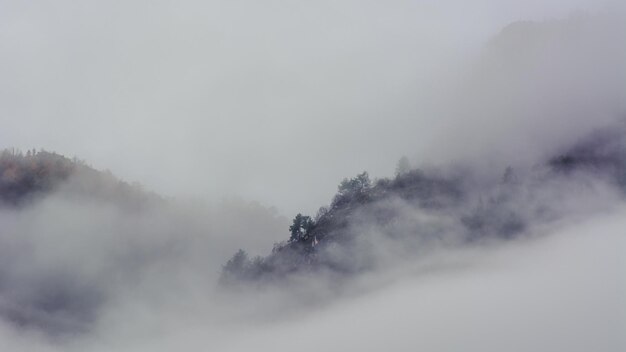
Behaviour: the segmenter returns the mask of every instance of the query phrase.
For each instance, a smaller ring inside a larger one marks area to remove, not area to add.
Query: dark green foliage
[[[309,237],[309,233],[315,225],[313,221],[310,216],[303,215],[299,213],[293,220],[293,224],[289,228],[289,232],[291,233],[291,237],[289,237],[289,241],[296,241],[307,240]]]
[[[293,220],[293,224],[289,227],[290,235],[290,241],[295,241],[304,240],[308,239],[308,234],[313,228],[315,224],[313,220],[308,216],[304,216],[299,213]]]

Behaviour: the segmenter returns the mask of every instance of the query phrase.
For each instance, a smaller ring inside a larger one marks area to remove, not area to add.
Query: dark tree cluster
[[[14,149],[6,149],[0,152],[0,205],[9,206],[20,206],[35,200],[63,186],[69,195],[92,198],[113,202],[131,208],[137,208],[152,201],[157,201],[161,198],[153,193],[145,192],[139,184],[130,184],[120,180],[107,171],[95,170],[83,161],[75,157],[71,159],[53,152],[29,150],[25,153]]]
[[[315,224],[313,220],[312,220],[310,216],[305,216],[299,213],[296,216],[293,221],[293,224],[289,227],[290,235],[290,241],[294,241],[307,240],[309,236],[309,232],[313,229]]]
[[[258,257],[251,261],[241,249],[224,266],[222,275],[223,281],[232,282],[232,278],[249,279],[271,279],[308,268],[313,269],[325,267],[336,272],[351,272],[358,269],[348,261],[329,260],[323,253],[331,246],[340,246],[347,249],[352,238],[348,229],[353,218],[358,213],[382,200],[394,197],[399,197],[411,202],[421,203],[434,207],[450,202],[460,196],[460,191],[455,181],[429,176],[418,170],[403,170],[393,179],[382,179],[375,182],[371,181],[367,172],[363,172],[352,178],[342,180],[329,207],[321,207],[315,218],[301,214],[295,216],[289,230],[290,236],[288,241],[276,244],[271,254],[264,258]],[[382,222],[392,221],[394,213],[377,212],[375,216]]]
[[[490,187],[472,183],[471,178],[461,173],[445,176],[439,173],[410,168],[409,160],[404,157],[400,160],[394,178],[384,178],[372,182],[366,172],[341,181],[329,207],[321,207],[315,219],[298,213],[289,229],[289,240],[275,245],[272,253],[265,257],[248,261],[240,251],[224,266],[224,276],[256,280],[262,279],[275,280],[290,274],[305,271],[325,270],[335,273],[351,273],[369,268],[362,249],[358,251],[354,245],[360,235],[359,224],[365,222],[390,238],[401,238],[409,249],[412,243],[417,243],[415,251],[431,241],[450,243],[480,241],[494,238],[504,240],[514,238],[526,230],[530,221],[551,221],[559,211],[557,201],[544,204],[540,201],[545,189],[544,184],[575,179],[577,173],[588,173],[614,182],[626,191],[626,140],[623,133],[612,131],[599,131],[543,164],[536,167],[526,176],[518,175],[512,167],[507,167]],[[425,213],[448,219],[454,238],[443,239],[444,234],[415,222],[392,205],[398,201],[404,204],[404,210]]]
[[[0,202],[11,205],[17,205],[37,194],[49,191],[67,179],[74,171],[76,167],[76,163],[60,155],[43,151],[28,150],[26,154],[14,149],[8,150],[0,151]]]

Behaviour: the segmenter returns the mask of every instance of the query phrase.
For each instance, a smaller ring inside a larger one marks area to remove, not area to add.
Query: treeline
[[[597,180],[615,185],[623,191],[626,189],[626,140],[622,129],[596,131],[575,145],[527,172],[519,174],[509,166],[490,182],[477,182],[461,172],[448,175],[411,168],[406,157],[399,161],[395,177],[371,181],[367,172],[343,180],[329,206],[321,208],[315,216],[297,214],[289,228],[289,236],[286,241],[275,244],[273,251],[266,257],[249,258],[245,250],[240,250],[223,266],[221,283],[261,282],[281,280],[295,273],[324,271],[333,274],[350,274],[375,267],[382,251],[377,246],[383,247],[388,240],[398,242],[393,247],[404,247],[398,253],[418,254],[433,243],[448,245],[495,239],[505,240],[514,238],[535,224],[553,221],[565,212],[568,197]],[[435,221],[423,221],[424,216]]]
[[[68,178],[75,170],[77,166],[77,162],[64,157],[58,154],[45,151],[28,150],[25,154],[21,150],[11,149],[5,149],[0,152],[0,201],[5,204],[14,205],[20,204],[38,194],[47,192],[53,189]]]
[[[31,202],[56,190],[63,189],[68,196],[85,197],[107,201],[113,201],[123,206],[138,207],[148,202],[161,199],[156,194],[144,191],[140,184],[130,184],[118,179],[108,171],[99,171],[88,165],[82,160],[75,157],[71,159],[57,153],[32,149],[25,152],[12,148],[0,151],[0,205],[9,206],[20,206]]]
[[[396,176],[392,179],[383,178],[372,182],[367,172],[361,173],[352,178],[346,178],[338,185],[338,189],[329,206],[320,208],[314,217],[301,214],[296,215],[289,229],[289,238],[286,242],[276,243],[270,256],[250,258],[244,250],[239,250],[223,267],[222,282],[227,283],[242,281],[279,278],[287,274],[310,269],[315,270],[323,268],[338,272],[349,273],[364,269],[356,261],[352,262],[349,257],[339,258],[324,252],[333,246],[341,246],[345,250],[354,239],[355,234],[350,228],[358,218],[367,212],[368,220],[380,225],[392,223],[397,215],[395,209],[381,207],[373,211],[368,208],[388,199],[397,197],[417,206],[431,210],[444,209],[460,201],[463,196],[460,180],[436,175],[429,175],[420,170],[411,170],[405,165],[406,160],[402,158]]]

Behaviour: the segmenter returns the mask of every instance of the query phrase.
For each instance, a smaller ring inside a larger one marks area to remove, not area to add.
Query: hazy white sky
[[[128,181],[138,181],[160,193],[214,198],[234,194],[276,206],[288,216],[300,209],[311,212],[329,201],[339,180],[366,169],[376,176],[390,176],[400,155],[420,158],[428,148],[447,148],[441,138],[457,120],[437,114],[425,106],[432,88],[461,69],[458,63],[472,61],[486,41],[508,23],[519,20],[561,18],[581,10],[599,11],[608,7],[592,0],[504,1],[316,1],[304,2],[270,1],[0,1],[0,146],[53,150],[69,156],[77,155],[97,168],[107,168]]]

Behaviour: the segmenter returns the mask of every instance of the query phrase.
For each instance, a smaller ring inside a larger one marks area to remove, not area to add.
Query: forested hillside
[[[497,240],[506,240],[531,233],[540,226],[572,217],[581,208],[594,206],[594,199],[600,189],[622,196],[626,182],[626,141],[620,129],[595,131],[570,148],[527,170],[516,170],[511,167],[493,172],[494,177],[488,180],[477,179],[473,175],[471,166],[448,172],[411,169],[404,158],[400,161],[394,178],[371,181],[366,172],[342,181],[335,196],[329,206],[321,208],[315,217],[299,214],[295,217],[287,240],[276,244],[269,256],[250,259],[244,250],[238,251],[223,268],[222,283],[277,281],[298,273],[322,272],[342,276],[372,269],[391,260],[416,257],[439,247]],[[587,204],[580,203],[587,193],[590,197]],[[615,193],[613,187],[622,190]]]
[[[71,159],[53,152],[39,151],[22,152],[11,149],[0,153],[0,322],[23,328],[38,328],[50,333],[65,333],[74,334],[92,329],[99,318],[103,308],[123,294],[137,291],[138,287],[155,292],[151,287],[175,287],[179,290],[190,290],[189,285],[203,287],[204,293],[217,282],[214,273],[233,251],[245,242],[248,248],[258,247],[257,251],[267,251],[271,246],[267,237],[249,238],[255,232],[266,234],[277,233],[289,223],[273,209],[239,199],[227,199],[214,203],[185,199],[165,198],[145,190],[137,184],[128,184],[107,171],[100,171],[75,158]]]
[[[154,193],[145,192],[138,184],[130,184],[118,179],[109,172],[96,170],[77,158],[71,159],[53,152],[29,150],[25,153],[14,149],[0,150],[0,204],[7,206],[21,206],[38,198],[62,188],[69,194],[73,196],[112,201],[127,207],[138,207],[150,200],[156,200],[160,198]]]

